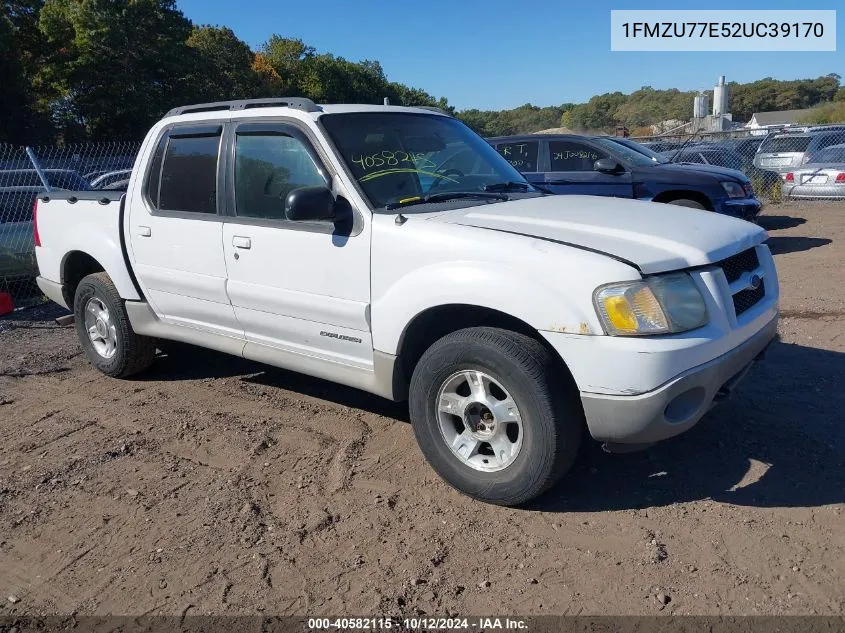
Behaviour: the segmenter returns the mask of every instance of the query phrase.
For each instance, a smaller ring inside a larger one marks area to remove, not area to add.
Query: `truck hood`
[[[764,230],[751,223],[710,212],[650,202],[588,196],[547,196],[535,198],[527,198],[451,211],[433,216],[429,220],[508,233],[560,243],[569,246],[600,253],[629,264],[646,274],[675,270],[714,263],[765,241],[768,236]]]

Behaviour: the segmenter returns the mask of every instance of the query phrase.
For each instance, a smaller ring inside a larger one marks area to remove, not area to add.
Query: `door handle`
[[[138,229],[138,235],[141,237],[151,237],[151,228],[147,226],[139,226]]]
[[[244,249],[251,249],[251,239],[248,237],[238,236],[234,236],[232,243],[235,248]]]

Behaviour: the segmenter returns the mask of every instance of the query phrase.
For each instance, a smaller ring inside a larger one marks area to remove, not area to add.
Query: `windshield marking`
[[[417,173],[449,181],[457,184],[459,181],[444,175],[434,172],[417,169],[405,168],[401,168],[399,169],[394,169],[384,170],[367,174],[358,179],[359,182],[367,182],[374,179],[388,175],[400,173]]]
[[[383,151],[368,155],[351,155],[350,160],[365,170],[386,165],[391,167],[396,166],[403,162],[410,163],[418,167],[425,167],[436,168],[435,164],[421,152],[415,153],[411,153],[400,150],[381,150]]]

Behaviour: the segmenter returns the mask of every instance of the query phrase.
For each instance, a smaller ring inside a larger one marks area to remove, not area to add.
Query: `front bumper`
[[[777,318],[774,318],[753,336],[735,349],[709,362],[686,371],[653,391],[631,396],[581,392],[581,399],[589,430],[594,439],[611,444],[646,445],[680,434],[692,428],[717,401],[725,398],[777,335]]]
[[[753,222],[760,212],[763,204],[755,197],[750,198],[734,199],[726,199],[717,205],[716,211],[723,214]]]

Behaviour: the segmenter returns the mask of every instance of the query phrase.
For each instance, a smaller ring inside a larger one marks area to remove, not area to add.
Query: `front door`
[[[633,186],[630,172],[626,171],[612,174],[595,171],[594,165],[597,160],[604,158],[612,158],[606,151],[586,142],[567,140],[549,141],[549,170],[544,176],[544,181],[536,183],[555,193],[573,195],[588,195],[629,198],[633,198]]]
[[[373,351],[369,323],[370,279],[370,225],[357,220],[353,227],[340,227],[330,222],[292,222],[285,218],[285,198],[292,189],[309,186],[332,186],[332,175],[302,130],[293,123],[273,122],[242,122],[233,127],[229,163],[227,170],[228,209],[223,231],[223,244],[228,272],[227,291],[247,342],[286,354],[296,354],[318,360],[329,361],[367,370],[372,368]]]

